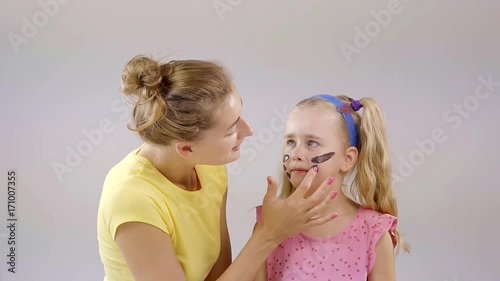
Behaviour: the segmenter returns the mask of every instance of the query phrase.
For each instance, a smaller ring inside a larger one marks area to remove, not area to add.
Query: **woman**
[[[242,101],[226,70],[217,63],[205,61],[174,61],[164,64],[144,56],[137,56],[127,63],[122,75],[122,91],[126,97],[134,99],[133,116],[134,126],[128,128],[136,131],[145,143],[130,153],[109,171],[104,183],[98,214],[98,232],[99,250],[106,274],[104,281],[206,280],[237,281],[251,280],[274,248],[284,239],[308,227],[320,225],[333,219],[335,215],[325,213],[326,202],[330,201],[331,184],[324,183],[310,198],[303,199],[316,173],[317,169],[311,169],[294,194],[285,200],[276,198],[277,184],[273,178],[268,177],[268,190],[263,201],[261,222],[255,227],[253,234],[233,263],[226,220],[227,174],[224,165],[238,159],[240,145],[245,137],[252,135],[252,129],[241,115]]]

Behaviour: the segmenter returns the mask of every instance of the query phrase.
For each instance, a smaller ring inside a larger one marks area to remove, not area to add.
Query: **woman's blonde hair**
[[[391,159],[386,134],[386,125],[382,110],[372,98],[363,98],[359,100],[364,109],[362,115],[350,108],[350,112],[355,122],[358,135],[357,148],[359,152],[355,168],[356,172],[352,183],[349,189],[349,195],[361,205],[381,213],[389,214],[398,217],[398,211],[397,205],[392,183],[392,172]],[[294,110],[315,108],[315,110],[322,110],[328,113],[333,113],[335,123],[341,125],[342,136],[345,141],[344,145],[346,149],[350,146],[349,141],[349,136],[345,120],[332,103],[320,98],[308,98],[300,102],[295,106]],[[280,198],[287,198],[293,191],[293,187],[283,171],[281,178],[281,189]],[[398,249],[401,248],[406,252],[410,251],[409,245],[403,240],[399,231],[395,229],[394,233],[397,241]],[[344,102],[350,104],[353,99],[344,95],[338,95],[337,98]]]
[[[173,140],[180,139],[190,141],[195,141],[200,139],[203,132],[214,125],[214,114],[224,102],[232,91],[232,83],[230,75],[222,65],[216,62],[195,60],[171,61],[167,63],[162,63],[150,57],[140,55],[133,58],[126,64],[121,77],[121,90],[127,99],[131,97],[134,101],[132,115],[133,126],[127,126],[130,130],[138,132],[141,138],[147,142],[160,145],[169,145]]]

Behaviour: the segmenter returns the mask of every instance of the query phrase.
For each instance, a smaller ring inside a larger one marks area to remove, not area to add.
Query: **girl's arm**
[[[368,276],[368,281],[395,281],[395,267],[394,246],[391,238],[389,232],[385,232],[381,237],[377,243],[375,248],[376,256],[373,268],[372,269]]]

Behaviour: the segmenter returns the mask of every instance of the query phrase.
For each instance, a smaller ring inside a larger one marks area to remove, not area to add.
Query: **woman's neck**
[[[172,183],[185,190],[190,191],[195,191],[200,189],[198,178],[195,170],[194,169],[194,164],[188,162],[182,157],[178,155],[172,147],[150,145],[146,143],[143,146],[137,154],[148,159],[159,172]]]

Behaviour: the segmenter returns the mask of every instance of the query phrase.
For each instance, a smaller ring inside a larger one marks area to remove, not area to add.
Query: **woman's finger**
[[[310,218],[314,216],[325,213],[325,211],[328,207],[329,203],[334,199],[335,199],[338,194],[338,192],[336,191],[332,191],[329,196],[325,196],[320,203],[317,204],[308,210],[307,209],[306,215]]]
[[[330,221],[338,217],[340,215],[337,213],[330,213],[332,214],[325,215],[312,218],[307,222],[305,227],[307,228],[321,225]]]
[[[333,183],[334,179],[333,177],[329,177],[322,183],[314,193],[305,200],[305,205],[307,209],[308,210],[309,210],[317,206],[326,199],[332,197],[333,193]]]
[[[304,196],[310,188],[315,176],[316,176],[317,172],[317,168],[313,168],[309,170],[300,184],[293,193],[288,197],[292,200],[304,199]]]
[[[277,189],[278,189],[276,180],[273,177],[269,176],[267,178],[268,188],[267,186],[267,191],[264,197],[264,201],[269,200],[273,201],[277,199]]]

